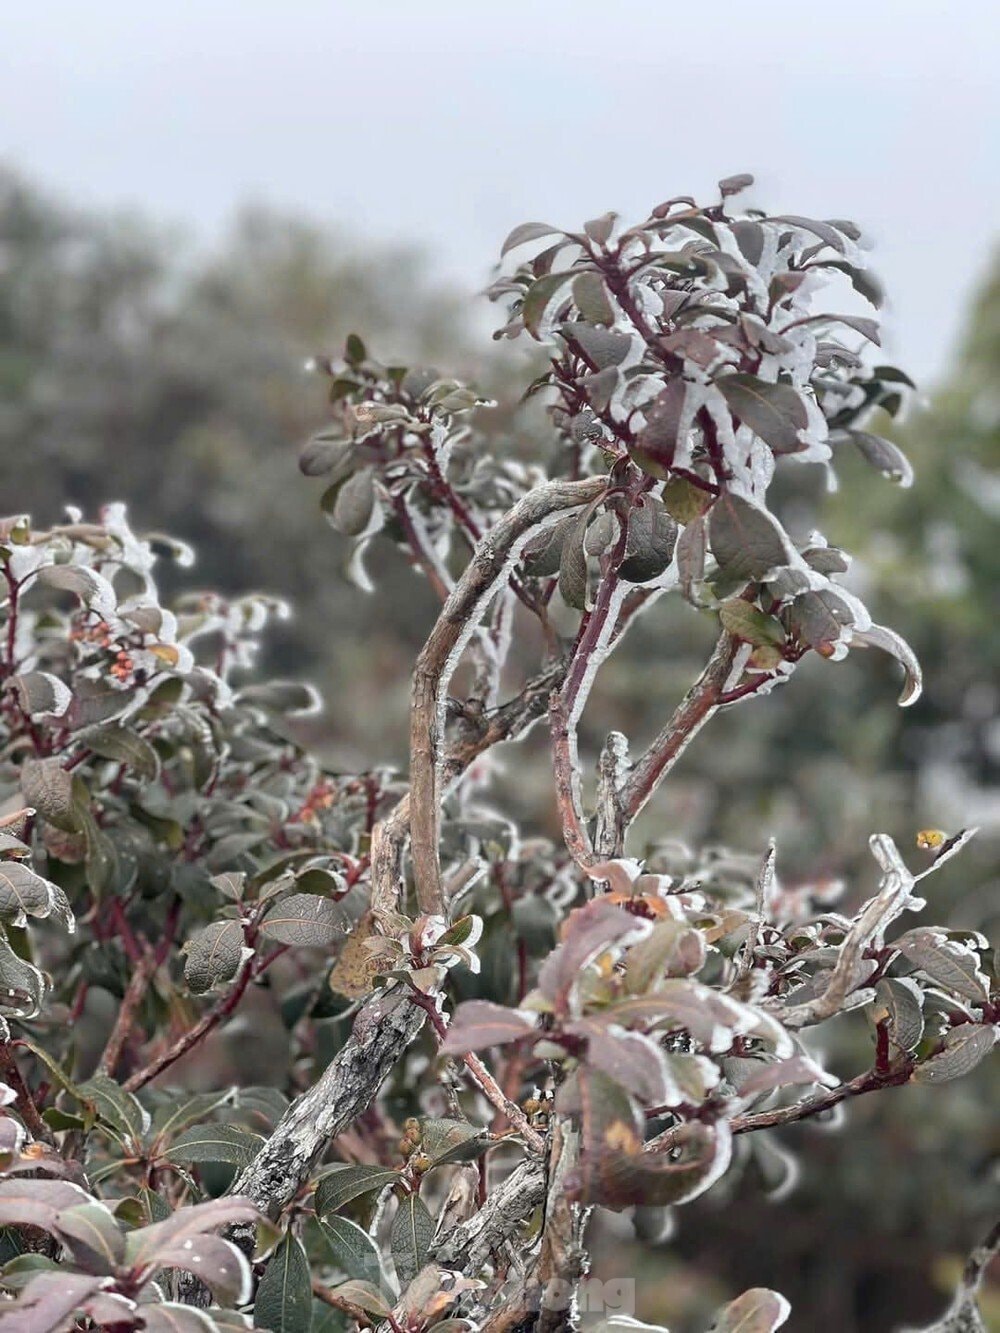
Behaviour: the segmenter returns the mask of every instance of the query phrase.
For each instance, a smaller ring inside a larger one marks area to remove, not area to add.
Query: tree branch
[[[472,560],[449,597],[417,661],[412,683],[410,749],[410,826],[411,852],[418,902],[422,913],[446,914],[438,850],[441,794],[441,743],[446,689],[460,656],[476,628],[482,612],[507,577],[527,537],[552,515],[596,500],[608,484],[605,477],[569,482],[554,481],[534,489],[513,507],[480,542]]]
[[[546,1190],[546,1172],[544,1163],[539,1159],[528,1159],[519,1164],[501,1185],[489,1191],[485,1204],[477,1213],[433,1242],[429,1255],[430,1259],[447,1268],[459,1269],[471,1276],[479,1272],[516,1232],[518,1228],[544,1202]]]
[[[725,630],[720,636],[708,662],[671,717],[635,765],[621,793],[621,809],[626,828],[635,819],[696,734],[721,705],[723,695],[733,669],[739,642]]]

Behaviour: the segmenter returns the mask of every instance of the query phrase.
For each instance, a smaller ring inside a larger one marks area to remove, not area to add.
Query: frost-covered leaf
[[[392,1257],[401,1287],[406,1287],[424,1265],[435,1230],[435,1223],[430,1213],[418,1194],[412,1192],[401,1201],[391,1228],[390,1241]]]
[[[526,329],[535,338],[541,338],[544,321],[558,302],[567,300],[570,294],[567,285],[576,275],[571,270],[544,276],[535,281],[528,290],[522,306],[522,318]]]
[[[348,1278],[377,1285],[382,1281],[381,1259],[377,1248],[368,1233],[349,1219],[333,1214],[318,1222],[318,1231],[325,1242],[332,1264]]]
[[[934,1084],[947,1082],[966,1075],[980,1063],[992,1050],[997,1041],[998,1031],[996,1027],[965,1024],[948,1031],[942,1050],[916,1067],[911,1076],[913,1082]]]
[[[55,1225],[55,1232],[71,1252],[76,1263],[90,1273],[111,1274],[124,1258],[125,1244],[124,1233],[108,1207],[102,1203],[92,1202],[61,1210]]]
[[[844,432],[869,464],[889,479],[906,488],[912,485],[914,477],[912,466],[903,451],[893,442],[884,438],[862,430],[851,429]]]
[[[45,918],[55,913],[65,918],[68,912],[64,893],[60,888],[35,873],[23,861],[8,859],[0,862],[0,916],[16,925],[24,925],[27,917]]]
[[[301,1241],[288,1232],[270,1258],[259,1283],[254,1304],[254,1327],[273,1333],[309,1333],[312,1321],[312,1300],[311,1277],[309,1261]]]
[[[692,975],[700,970],[706,959],[706,942],[703,933],[679,921],[670,920],[657,923],[647,937],[639,941],[629,949],[625,962],[625,985],[630,994],[641,995],[654,988],[656,983],[664,977]]]
[[[645,409],[646,423],[629,447],[629,453],[635,463],[649,475],[665,480],[670,477],[670,471],[680,440],[679,432],[688,386],[679,376],[670,380],[651,405]]]
[[[12,676],[6,686],[16,694],[20,708],[35,722],[47,715],[63,716],[72,701],[72,693],[62,680],[51,674],[40,670]]]
[[[647,934],[645,925],[612,903],[596,898],[585,906],[571,912],[564,925],[562,942],[543,963],[538,978],[539,989],[553,1004],[557,1012],[565,1012],[582,970],[599,954],[618,945],[628,937]]]
[[[73,776],[66,770],[58,756],[40,759],[25,759],[21,767],[21,787],[25,800],[46,819],[57,827],[68,832],[76,832],[81,828],[77,803],[78,791],[74,784]]]
[[[213,1124],[193,1126],[180,1134],[163,1154],[166,1160],[180,1163],[219,1162],[232,1164],[242,1168],[250,1163],[264,1142],[263,1136],[236,1125]]]
[[[221,1304],[243,1304],[249,1299],[252,1287],[250,1269],[246,1257],[236,1245],[216,1235],[201,1234],[179,1242],[167,1244],[157,1250],[156,1258],[158,1266],[180,1269],[192,1273],[208,1288],[215,1300]]]
[[[344,935],[350,928],[351,922],[342,906],[321,895],[300,893],[289,895],[278,900],[261,922],[260,932],[267,937],[286,944],[313,948],[325,946]]]
[[[536,1028],[526,1017],[515,1010],[487,1001],[470,1000],[461,1003],[457,1008],[441,1046],[442,1053],[459,1055],[518,1040],[535,1034]]]
[[[129,1233],[126,1244],[128,1264],[155,1265],[161,1251],[167,1247],[183,1246],[185,1242],[226,1225],[258,1222],[262,1216],[250,1199],[235,1194],[205,1203],[176,1209],[168,1218]]]
[[[354,1199],[366,1194],[380,1191],[398,1180],[399,1171],[368,1164],[350,1164],[337,1166],[324,1172],[317,1182],[315,1190],[315,1210],[322,1217],[326,1217]]]
[[[769,1289],[755,1288],[749,1290],[725,1307],[716,1318],[710,1333],[772,1333],[785,1323],[791,1311],[790,1303],[778,1293]]]
[[[583,534],[578,521],[572,532],[562,546],[559,568],[559,591],[567,606],[580,610],[584,609],[586,605],[588,586],[588,574],[586,554],[583,543]]]
[[[788,565],[793,557],[790,542],[778,521],[762,507],[729,491],[718,497],[708,514],[708,533],[712,551],[724,575],[730,578],[760,580],[773,570]]]
[[[572,289],[574,302],[584,319],[592,324],[610,325],[614,323],[615,315],[604,281],[598,273],[591,271],[583,271],[574,279]]]
[[[879,625],[873,625],[865,629],[853,629],[851,635],[851,644],[866,647],[876,647],[894,656],[903,666],[905,674],[905,684],[899,700],[901,706],[910,706],[918,700],[922,692],[922,673],[918,659],[909,644],[894,631]]]
[[[228,919],[212,923],[188,941],[184,947],[185,959],[184,971],[186,984],[193,993],[203,993],[235,977],[244,955],[245,939],[241,921]]]
[[[981,968],[979,956],[975,951],[959,941],[951,938],[941,929],[934,927],[917,927],[907,932],[893,942],[893,946],[916,967],[942,986],[977,1004],[984,1004],[989,998],[989,982]]]
[[[154,781],[158,775],[160,766],[159,754],[149,742],[129,727],[112,724],[88,732],[80,738],[87,747],[102,757],[114,760],[125,765],[146,781]]]
[[[334,1293],[343,1301],[354,1305],[381,1320],[386,1319],[391,1312],[391,1305],[377,1285],[372,1283],[352,1280],[340,1284],[333,1289]]]
[[[758,1069],[739,1081],[737,1089],[741,1097],[753,1097],[780,1087],[805,1084],[832,1087],[839,1081],[809,1056],[795,1055],[786,1059],[765,1063],[757,1062]]]
[[[909,978],[885,978],[877,984],[873,1013],[874,1022],[887,1021],[890,1038],[901,1051],[908,1052],[914,1050],[922,1037],[924,1025],[922,1008],[923,994],[919,986]]]
[[[94,570],[83,565],[48,565],[38,570],[37,581],[52,588],[73,593],[83,602],[105,619],[114,613],[117,603],[115,592],[108,580]]]
[[[789,385],[767,382],[751,374],[735,373],[718,377],[715,382],[732,412],[777,453],[796,453],[804,447],[799,435],[808,425],[808,415],[802,396]]]
[[[517,225],[507,236],[501,248],[501,259],[511,250],[525,243],[555,235],[565,235],[561,230],[546,223],[529,222]]]
[[[376,500],[373,473],[370,468],[362,468],[344,480],[337,490],[330,517],[334,527],[346,536],[358,537],[366,533],[372,521]]]
[[[677,524],[657,497],[646,494],[641,505],[634,508],[629,512],[625,556],[619,570],[620,577],[628,582],[643,583],[659,576],[671,563],[678,536]]]

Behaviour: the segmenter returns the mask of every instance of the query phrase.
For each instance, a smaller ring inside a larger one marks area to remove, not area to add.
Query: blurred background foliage
[[[296,472],[298,446],[324,420],[323,384],[303,371],[310,355],[336,351],[354,329],[381,360],[427,363],[471,379],[499,403],[483,423],[500,451],[543,450],[543,417],[516,402],[535,369],[522,351],[489,342],[486,320],[466,298],[428,283],[418,254],[380,249],[275,212],[246,209],[209,253],[146,218],[89,215],[51,198],[10,168],[0,174],[0,506],[50,523],[68,502],[91,511],[108,499],[126,500],[138,530],[166,530],[197,547],[199,585],[238,593],[258,589],[289,599],[296,613],[271,643],[269,669],[314,680],[328,701],[307,737],[332,764],[404,764],[409,666],[435,611],[429,590],[387,550],[371,560],[381,595],[367,598],[341,576],[346,550],[319,512],[313,487]],[[847,663],[808,662],[788,688],[720,719],[696,742],[639,831],[647,837],[722,842],[759,852],[773,833],[786,881],[844,877],[855,901],[875,883],[866,837],[881,828],[912,849],[918,828],[983,825],[982,836],[933,883],[940,921],[996,932],[1000,811],[1000,723],[998,716],[1000,541],[1000,262],[984,260],[984,277],[952,372],[909,423],[877,425],[905,448],[917,469],[914,489],[902,492],[848,460],[838,494],[823,494],[814,469],[793,470],[784,511],[803,532],[816,522],[859,557],[853,574],[878,619],[899,629],[916,648],[926,670],[925,696],[913,710],[896,709],[896,667],[886,655],[852,653]],[[776,1286],[825,1331],[872,1333],[929,1317],[943,1302],[961,1256],[985,1228],[997,1194],[1000,1124],[990,1112],[999,1091],[994,1062],[948,1088],[893,1091],[849,1108],[850,1136],[804,1125],[785,1131],[785,1148],[803,1147],[798,1187],[774,1201],[749,1177],[685,1210],[675,1236],[657,1248],[636,1245],[628,1225],[605,1227],[597,1257],[597,1276],[636,1275],[640,1318],[663,1320],[680,1333],[703,1328],[710,1309],[749,1284]],[[612,725],[642,741],[699,670],[714,635],[696,611],[662,601],[602,676],[582,736],[592,755]],[[532,737],[498,778],[497,804],[529,828],[555,832],[543,736]],[[865,1068],[870,1041],[860,1021],[827,1057],[846,1076]]]

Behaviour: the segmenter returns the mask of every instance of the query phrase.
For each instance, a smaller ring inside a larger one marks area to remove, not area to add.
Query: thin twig
[[[135,1022],[137,1010],[147,992],[150,981],[156,969],[156,959],[151,951],[147,951],[138,961],[126,989],[113,1027],[99,1061],[98,1071],[112,1078]]]

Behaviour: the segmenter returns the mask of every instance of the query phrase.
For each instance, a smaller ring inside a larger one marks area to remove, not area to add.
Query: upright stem
[[[460,656],[471,637],[487,604],[506,580],[525,540],[553,514],[591,502],[602,493],[608,482],[602,477],[572,482],[552,482],[532,490],[482,539],[469,565],[449,597],[417,661],[412,683],[410,751],[410,825],[411,851],[418,904],[423,913],[446,915],[439,856],[441,743],[443,738],[445,692]]]

